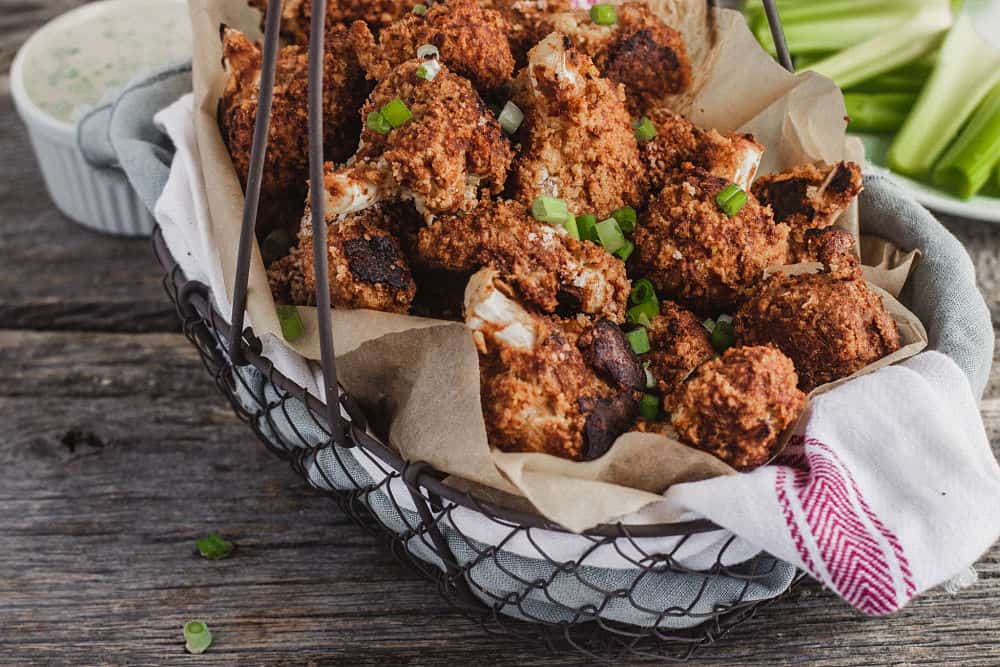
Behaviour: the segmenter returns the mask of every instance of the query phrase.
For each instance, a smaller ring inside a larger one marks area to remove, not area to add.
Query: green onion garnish
[[[564,224],[570,216],[566,203],[562,200],[557,198],[544,196],[540,196],[535,198],[531,205],[531,212],[534,218],[537,220],[551,224]]]
[[[426,14],[428,7],[424,4],[420,3],[413,6],[412,10],[411,10],[413,14],[422,15]]]
[[[716,351],[721,353],[733,345],[735,337],[735,331],[732,322],[724,320],[720,317],[711,332],[711,342]]]
[[[643,366],[645,377],[645,388],[652,389],[656,387],[657,383],[655,378],[650,368],[650,362],[646,361],[647,362],[643,362]]]
[[[575,218],[581,240],[599,242],[596,230],[596,217],[591,214],[580,215]]]
[[[404,124],[412,118],[412,114],[404,102],[400,98],[396,98],[386,104],[381,108],[380,112],[384,118],[392,128],[398,128]]]
[[[748,197],[746,192],[736,184],[730,184],[723,189],[716,197],[716,202],[719,207],[726,215],[731,217],[736,215],[747,202]]]
[[[624,334],[629,343],[633,351],[637,354],[644,354],[650,350],[650,345],[647,332],[645,328],[640,327]]]
[[[642,117],[637,121],[633,121],[632,126],[636,139],[641,142],[648,141],[656,137],[657,133],[656,129],[652,122],[646,117]]]
[[[524,115],[520,108],[515,105],[512,101],[507,101],[498,116],[498,120],[503,130],[509,134],[513,134],[520,126],[523,121]]]
[[[438,60],[434,59],[426,60],[426,61],[417,68],[416,72],[416,76],[431,82],[437,75],[440,72],[441,66]]]
[[[703,326],[709,334],[715,329],[716,324],[714,320],[709,318],[702,322],[702,326]]]
[[[578,226],[575,217],[571,216],[562,224],[570,236],[576,240],[580,240],[580,236]]]
[[[368,113],[366,124],[367,128],[382,135],[388,134],[392,128],[381,113],[376,111]]]
[[[635,247],[633,242],[629,240],[626,240],[624,245],[613,253],[613,254],[623,261],[627,261],[631,255],[634,251]]]
[[[638,304],[657,301],[657,296],[653,285],[650,280],[643,278],[634,283],[629,296],[631,303]]]
[[[613,253],[625,246],[626,240],[622,231],[617,221],[613,218],[609,218],[596,224],[596,229],[600,244],[609,252]]]
[[[212,644],[212,635],[205,622],[197,620],[193,620],[186,623],[183,628],[187,652],[194,654],[201,654]]]
[[[295,305],[279,305],[276,309],[282,332],[283,337],[290,342],[295,340],[302,336],[305,328]]]
[[[228,557],[232,552],[234,547],[233,543],[224,539],[217,533],[211,533],[207,537],[201,538],[196,541],[197,548],[201,556],[207,559],[214,560],[222,559]]]
[[[615,6],[610,4],[596,4],[590,8],[590,16],[593,22],[598,25],[605,26],[615,25],[617,22],[617,14]]]
[[[416,54],[418,59],[425,59],[432,58],[436,59],[439,58],[439,51],[436,46],[429,44],[423,44],[417,48]]]
[[[626,233],[631,233],[636,227],[637,216],[634,208],[627,206],[614,210],[611,215],[616,220],[617,220],[622,230]]]
[[[645,420],[650,421],[654,420],[659,416],[660,410],[660,398],[654,394],[644,393],[640,401],[640,416]]]
[[[655,300],[640,303],[628,309],[627,314],[628,321],[645,326],[649,326],[650,320],[659,314],[659,303]]]

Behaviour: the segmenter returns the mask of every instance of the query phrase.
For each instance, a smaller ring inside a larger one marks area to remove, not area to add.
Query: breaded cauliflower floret
[[[823,167],[805,163],[785,172],[760,177],[753,185],[753,192],[763,204],[772,206],[775,221],[789,224],[790,262],[816,261],[816,257],[809,253],[806,238],[808,230],[829,228],[862,190],[862,174],[858,163],[842,162]]]
[[[300,213],[308,178],[308,129],[307,115],[308,59],[307,48],[289,45],[278,53],[268,144],[261,187],[261,201],[265,206],[277,202],[288,202],[291,209]],[[237,30],[226,27],[222,31],[224,63],[229,75],[220,103],[219,116],[221,130],[241,183],[245,188],[249,167],[252,139],[256,120],[261,62],[261,50]],[[347,158],[361,131],[356,112],[366,96],[366,86],[358,70],[357,60],[344,44],[346,28],[331,30],[325,44],[323,105],[324,119],[324,148],[328,157],[337,160]],[[266,216],[259,217],[266,223]]]
[[[570,10],[572,6],[570,0],[481,0],[480,5],[500,12],[510,25],[508,40],[517,65],[520,67],[526,64],[528,51],[552,31],[547,26],[547,17],[557,13]]]
[[[389,230],[394,227],[393,211],[378,205],[328,224],[327,229],[328,258],[331,306],[339,308],[361,308],[402,313],[408,312],[417,289],[407,261],[396,238]],[[298,245],[285,257],[270,266],[268,276],[276,300],[297,305],[316,305],[316,284],[311,227],[308,214],[300,229]]]
[[[485,93],[499,88],[512,78],[515,63],[507,40],[510,26],[498,12],[483,8],[474,0],[450,0],[432,6],[425,15],[411,14],[382,30],[376,39],[367,25],[360,21],[351,24],[350,37],[358,53],[360,62],[370,79],[381,80],[396,66],[415,57],[418,47],[425,44],[435,46],[439,51],[441,61],[453,72],[469,79],[478,90]]]
[[[380,200],[393,199],[412,200],[419,211],[429,219],[439,214],[472,210],[484,193],[497,194],[502,189],[513,153],[495,117],[489,112],[468,80],[448,71],[444,64],[432,82],[415,76],[421,61],[414,59],[401,64],[376,86],[361,110],[362,119],[378,112],[387,104],[399,98],[406,106],[412,118],[383,135],[367,125],[362,132],[359,149],[346,168],[326,170],[327,209],[338,214],[357,211]]]
[[[657,192],[669,182],[674,172],[690,165],[701,168],[715,176],[736,184],[745,190],[749,190],[765,148],[749,134],[723,134],[713,129],[702,129],[681,116],[661,107],[648,111],[647,116],[655,126],[657,132],[654,138],[640,144],[640,153],[647,170],[651,191]]]
[[[798,418],[805,404],[805,395],[795,387],[798,380],[792,361],[775,348],[767,346],[729,348],[722,356],[701,366],[679,391],[680,397],[672,411],[672,424],[683,441],[712,454],[739,470],[748,470],[768,462],[781,433]]]
[[[700,169],[682,171],[649,202],[647,210],[640,218],[635,234],[636,274],[646,276],[662,294],[700,313],[717,313],[734,305],[741,290],[759,280],[767,267],[786,264],[788,226],[773,223],[769,209],[760,205],[752,194],[736,215],[729,217],[717,204],[716,197],[729,183]]]
[[[642,361],[647,362],[649,369],[657,383],[657,388],[666,399],[667,411],[673,394],[680,386],[681,382],[699,366],[716,354],[706,329],[694,314],[671,301],[665,300],[660,303],[660,314],[651,319],[647,331],[651,351],[641,355]]]
[[[602,219],[618,208],[626,205],[639,206],[644,190],[643,169],[621,87],[600,76],[588,57],[572,47],[564,36],[553,32],[530,51],[528,65],[519,74],[514,85],[514,99],[526,116],[518,133],[523,148],[516,162],[512,185],[517,199],[526,204],[543,195],[564,199],[574,214],[592,213]]]
[[[380,29],[411,13],[414,3],[409,0],[327,0],[325,23],[327,30],[341,24],[345,25],[357,20],[364,21],[375,29]],[[309,41],[311,16],[311,0],[283,0],[282,7],[281,34],[291,44],[307,45]],[[258,8],[265,16],[269,0],[249,0],[249,5]],[[262,15],[262,29],[264,24],[264,19]]]
[[[545,313],[564,312],[580,312],[622,323],[624,319],[630,286],[623,263],[593,243],[574,240],[561,229],[534,220],[523,205],[516,201],[483,201],[473,214],[439,216],[434,223],[419,230],[416,251],[420,262],[430,268],[469,273],[488,266],[499,271],[502,279],[514,287],[522,299]]]
[[[539,452],[576,460],[591,460],[604,454],[617,437],[631,426],[637,414],[642,370],[619,329],[607,321],[580,337],[577,347],[549,320],[527,310],[511,297],[512,292],[493,269],[484,269],[471,276],[465,295],[465,318],[480,355],[481,401],[490,445],[505,451]]]
[[[809,234],[810,248],[825,266],[821,272],[793,276],[777,273],[760,283],[737,312],[734,321],[737,342],[742,345],[773,344],[792,359],[799,374],[800,388],[807,392],[821,385],[849,375],[897,350],[901,344],[896,323],[886,310],[881,297],[872,291],[864,281],[856,258],[850,251],[853,241],[848,232],[837,227]]]
[[[603,26],[593,23],[588,10],[578,9],[549,17],[544,24],[552,30],[567,35],[575,47],[589,56],[603,76],[625,86],[629,110],[635,116],[641,115],[647,109],[661,105],[666,97],[686,90],[691,84],[691,66],[681,33],[666,24],[643,3],[627,2],[616,7],[618,21],[612,26]]]

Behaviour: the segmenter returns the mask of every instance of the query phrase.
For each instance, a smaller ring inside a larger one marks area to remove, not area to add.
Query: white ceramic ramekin
[[[131,186],[122,170],[92,166],[86,161],[77,144],[77,125],[53,117],[41,109],[28,95],[23,78],[27,63],[40,50],[39,45],[59,31],[93,16],[113,4],[127,3],[132,0],[106,0],[82,6],[51,21],[31,36],[18,52],[10,71],[10,85],[15,106],[26,127],[50,196],[60,211],[81,225],[103,232],[123,236],[148,236],[152,231],[155,221]]]

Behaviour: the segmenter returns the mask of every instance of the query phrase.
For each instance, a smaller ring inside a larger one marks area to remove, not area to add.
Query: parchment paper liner
[[[362,310],[334,310],[333,323],[340,383],[368,410],[384,418],[389,442],[408,460],[425,461],[473,486],[481,485],[526,498],[546,517],[576,532],[623,516],[662,499],[661,493],[671,485],[735,472],[716,458],[660,435],[633,433],[622,435],[609,453],[597,461],[577,463],[542,454],[514,454],[489,450],[479,399],[478,356],[462,324]],[[649,4],[684,34],[697,71],[691,91],[670,101],[672,106],[698,123],[724,131],[752,132],[767,149],[760,173],[784,170],[805,161],[833,162],[864,157],[859,144],[844,138],[845,114],[841,93],[830,81],[813,74],[794,76],[784,71],[756,43],[737,12],[712,9],[714,22],[706,22],[705,2],[654,1]],[[194,88],[196,133],[217,250],[231,298],[244,195],[217,126],[216,108],[225,83],[219,34],[220,24],[231,25],[259,38],[258,18],[242,0],[190,0],[194,37]],[[869,249],[867,239],[861,255],[877,257],[878,266],[866,267],[865,278],[879,288],[890,312],[899,325],[904,346],[896,353],[858,372],[866,373],[916,354],[926,343],[926,333],[916,317],[895,300],[914,258],[884,244]],[[248,323],[259,334],[282,336],[258,247],[254,244],[247,298]],[[306,333],[290,346],[307,359],[320,359],[316,309],[300,307]],[[856,203],[837,222],[859,238]]]

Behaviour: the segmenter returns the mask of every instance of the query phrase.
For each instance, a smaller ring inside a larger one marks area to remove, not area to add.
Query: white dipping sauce
[[[87,111],[108,98],[136,76],[190,58],[192,46],[191,31],[186,5],[176,0],[132,0],[128,2],[98,3],[87,7],[88,11],[77,20],[53,30],[31,49],[25,60],[23,80],[28,97],[42,110],[60,121],[74,123]]]

